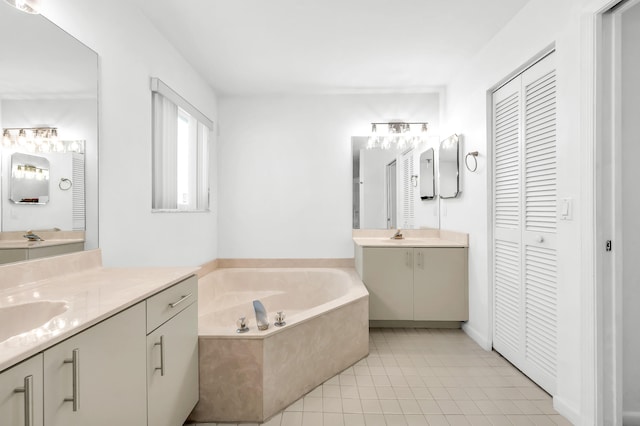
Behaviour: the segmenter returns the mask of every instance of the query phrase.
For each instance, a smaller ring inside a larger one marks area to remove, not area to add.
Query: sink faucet
[[[34,233],[30,230],[26,231],[28,232],[22,236],[30,241],[44,241],[41,237]]]
[[[401,229],[398,229],[395,233],[391,238],[392,239],[402,239],[405,237],[403,237]]]
[[[266,310],[262,303],[258,300],[253,300],[253,304],[255,312],[257,326],[259,330],[268,330],[269,324]]]

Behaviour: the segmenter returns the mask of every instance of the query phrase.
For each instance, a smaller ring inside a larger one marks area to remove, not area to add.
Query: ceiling
[[[190,0],[134,0],[152,23],[184,56],[201,74],[220,95],[240,95],[286,93],[363,93],[432,91],[447,84],[458,68],[477,52],[526,4],[527,0]]]

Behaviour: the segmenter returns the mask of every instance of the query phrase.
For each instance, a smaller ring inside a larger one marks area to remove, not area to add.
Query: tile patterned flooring
[[[461,330],[419,329],[370,329],[370,356],[330,379],[263,424],[267,426],[314,426],[455,425],[521,426],[528,425],[551,426],[572,424],[553,409],[551,397],[498,354],[484,351]],[[208,423],[198,426],[215,426]]]

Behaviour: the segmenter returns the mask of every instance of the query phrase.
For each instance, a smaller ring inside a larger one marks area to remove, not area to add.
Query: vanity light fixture
[[[40,152],[44,153],[51,152],[75,152],[80,153],[84,152],[84,141],[60,141],[58,135],[58,129],[51,127],[42,127],[38,128],[3,128],[2,147],[9,149],[15,149],[26,150],[30,152]]]
[[[415,148],[417,146],[426,139],[428,128],[428,122],[388,122],[384,123],[371,123],[371,134],[368,139],[367,145],[367,149],[379,148],[388,149],[394,148],[401,150],[411,147]],[[378,130],[378,126],[386,128],[386,132]]]
[[[19,10],[31,14],[39,14],[37,6],[37,2],[32,0],[31,1],[21,0],[5,0],[5,2]]]
[[[19,10],[31,14],[39,14],[37,6],[37,1],[33,0],[28,1],[26,0],[5,0],[5,2]]]

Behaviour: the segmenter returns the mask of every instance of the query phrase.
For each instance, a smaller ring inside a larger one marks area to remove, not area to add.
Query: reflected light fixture
[[[37,1],[31,0],[32,1],[22,0],[5,0],[5,2],[19,10],[31,14],[39,14],[37,6]]]
[[[389,122],[385,123],[371,123],[371,134],[368,139],[367,144],[367,149],[381,148],[382,149],[390,149],[394,148],[400,150],[417,147],[421,143],[426,141],[428,126],[428,122]]]
[[[1,148],[23,151],[47,153],[48,152],[57,152],[62,153],[69,152],[84,153],[84,141],[69,140],[61,141],[58,135],[58,129],[50,127],[42,127],[38,128],[3,128]]]

